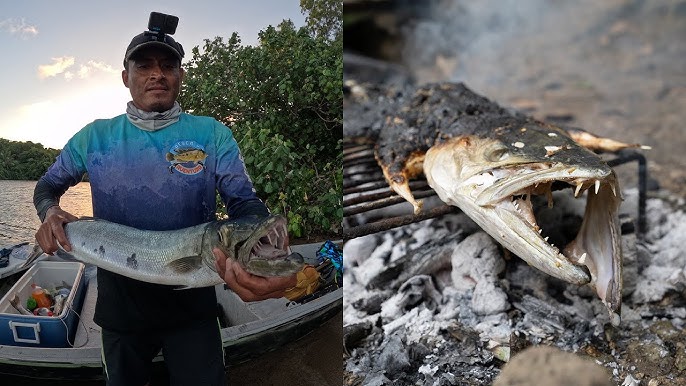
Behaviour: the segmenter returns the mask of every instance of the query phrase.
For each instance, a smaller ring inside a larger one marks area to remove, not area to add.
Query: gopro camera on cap
[[[151,12],[148,25],[148,29],[161,35],[164,36],[165,34],[172,35],[175,33],[178,24],[179,18],[175,16],[156,12]]]

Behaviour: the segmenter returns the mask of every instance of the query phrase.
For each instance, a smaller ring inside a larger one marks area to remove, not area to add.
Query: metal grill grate
[[[444,204],[430,209],[425,209],[419,214],[413,214],[408,202],[406,215],[374,215],[373,211],[405,202],[405,200],[390,189],[374,156],[374,145],[372,141],[366,138],[346,138],[344,142],[343,157],[344,177],[343,190],[344,239],[350,239],[383,231],[451,213],[457,213],[461,211],[456,207]],[[638,212],[636,228],[636,232],[639,239],[645,234],[646,226],[645,214],[647,181],[647,172],[645,156],[635,151],[629,150],[618,153],[616,158],[606,161],[612,167],[634,161],[638,162],[639,189]],[[424,178],[417,180],[411,181],[409,185],[415,198],[419,199],[431,197],[436,195]],[[359,221],[358,215],[365,215],[364,222]]]
[[[344,225],[344,239],[354,238],[441,216],[445,214],[459,212],[459,208],[444,204],[440,206],[423,211],[419,214],[413,215],[408,202],[407,215],[402,215],[386,217],[373,215],[371,211],[407,202],[390,189],[374,156],[374,144],[367,139],[361,138],[350,139],[346,138],[344,142],[343,158],[344,176],[343,191]],[[436,196],[435,192],[430,188],[425,179],[410,182],[410,187],[415,198],[419,199]],[[364,223],[360,223],[355,215],[366,214]]]

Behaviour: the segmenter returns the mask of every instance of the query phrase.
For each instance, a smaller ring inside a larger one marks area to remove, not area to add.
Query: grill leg
[[[643,241],[647,230],[646,209],[647,185],[647,162],[644,155],[634,150],[622,150],[617,153],[617,158],[607,161],[607,164],[612,167],[625,164],[634,161],[638,161],[638,207],[637,230],[637,238]]]

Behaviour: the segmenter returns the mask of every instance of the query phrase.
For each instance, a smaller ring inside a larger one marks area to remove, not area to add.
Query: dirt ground
[[[229,385],[297,386],[343,385],[342,364],[343,347],[341,343],[343,339],[342,312],[333,317],[323,325],[296,342],[292,342],[276,351],[265,354],[261,357],[245,363],[232,366],[229,370]]]

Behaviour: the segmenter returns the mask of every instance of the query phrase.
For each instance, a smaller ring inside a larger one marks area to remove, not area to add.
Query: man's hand
[[[39,228],[36,234],[36,240],[44,252],[45,253],[51,255],[57,250],[60,244],[66,251],[71,251],[71,246],[68,241],[64,229],[64,224],[77,220],[77,217],[63,210],[58,206],[53,206],[48,209],[45,219]]]
[[[253,275],[247,272],[234,260],[228,258],[219,248],[214,248],[213,251],[216,259],[215,266],[219,274],[232,290],[244,301],[256,301],[271,298],[276,298],[284,296],[286,289],[293,287],[297,284],[297,276],[295,275],[284,277],[264,277]]]

